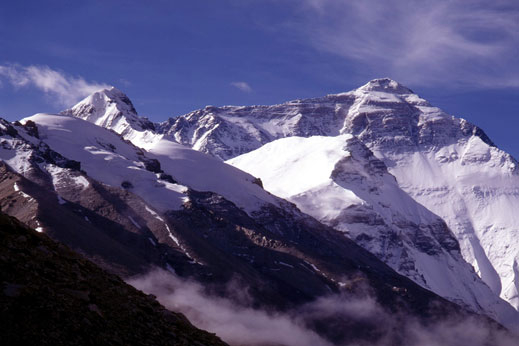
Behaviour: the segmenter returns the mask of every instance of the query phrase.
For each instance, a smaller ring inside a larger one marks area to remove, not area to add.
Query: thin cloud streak
[[[296,31],[308,42],[318,49],[345,57],[375,75],[388,75],[397,80],[416,85],[426,84],[492,88],[497,87],[519,87],[519,4],[509,1],[484,2],[480,0],[457,1],[441,0],[434,1],[390,0],[385,1],[369,0],[305,0],[301,15],[289,27]]]
[[[252,92],[252,88],[250,86],[247,82],[239,81],[235,82],[232,82],[231,85],[236,88],[244,92],[248,93]]]
[[[110,87],[109,85],[95,82],[88,82],[81,77],[77,77],[71,76],[59,71],[54,70],[47,66],[37,66],[33,65],[27,66],[23,66],[16,64],[10,65],[0,65],[0,81],[4,80],[16,88],[29,87],[34,87],[40,90],[49,96],[53,102],[62,106],[70,106],[93,92]]]

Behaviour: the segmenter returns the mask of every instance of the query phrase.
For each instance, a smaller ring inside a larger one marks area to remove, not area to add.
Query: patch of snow
[[[304,262],[312,267],[314,271],[319,272],[320,274],[321,270],[320,270],[313,264],[305,260]]]
[[[162,218],[154,211],[146,205],[145,206],[145,210],[147,211],[158,220],[162,222],[164,222],[164,219]]]
[[[188,251],[181,245],[177,237],[174,236],[169,227],[167,223],[164,223],[165,226],[168,232],[168,235],[175,243],[184,253],[191,261],[189,262],[195,264],[202,264],[192,257]]]
[[[175,275],[176,275],[176,273],[172,266],[168,263],[166,263],[166,269],[171,273]]]
[[[177,246],[181,247],[179,241],[178,242],[178,238],[175,237],[171,231],[167,223],[164,223],[165,226],[168,232],[168,236],[174,241]]]
[[[34,200],[34,198],[26,193],[20,190],[21,191],[18,191],[21,196],[29,200],[27,201],[30,202]]]
[[[141,229],[141,226],[130,216],[128,216],[129,220],[131,221],[133,225],[139,229]]]
[[[22,175],[31,169],[31,165],[30,160],[32,154],[34,150],[29,144],[17,138],[13,138],[9,136],[0,136],[0,158],[16,172]]]
[[[87,189],[90,184],[86,178],[82,176],[71,176],[72,180],[74,181],[76,185],[79,185],[83,187],[83,189]]]
[[[80,186],[82,190],[86,189],[89,185],[88,180],[84,177],[71,170],[72,169],[62,168],[52,164],[46,164],[41,167],[51,175],[54,188],[57,192],[61,187],[68,187],[72,185]]]
[[[280,261],[277,262],[277,263],[284,266],[291,268],[293,268],[295,267],[287,263]]]
[[[57,195],[58,203],[61,205],[63,205],[67,203],[67,201],[62,198],[58,193]]]

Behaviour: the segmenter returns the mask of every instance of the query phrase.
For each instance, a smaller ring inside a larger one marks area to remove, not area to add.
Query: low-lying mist
[[[183,313],[197,327],[215,333],[230,345],[246,345],[327,346],[332,345],[355,346],[387,346],[391,345],[412,346],[517,346],[517,340],[505,331],[500,331],[479,319],[472,317],[462,319],[446,316],[438,322],[425,325],[416,318],[397,314],[390,314],[371,297],[353,297],[341,294],[335,294],[320,298],[297,309],[283,313],[252,308],[244,303],[243,294],[247,287],[237,287],[236,282],[228,288],[229,297],[223,298],[207,294],[200,283],[183,279],[164,270],[156,269],[143,276],[131,278],[128,282],[135,287],[149,294],[155,295],[160,303],[171,310]],[[328,329],[327,337],[321,336],[314,330]],[[343,335],[357,335],[355,342]],[[363,326],[364,330],[347,330]],[[336,331],[330,337],[329,329]]]

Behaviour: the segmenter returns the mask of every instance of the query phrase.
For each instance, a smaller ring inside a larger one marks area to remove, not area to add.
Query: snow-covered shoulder
[[[289,137],[276,140],[267,144],[256,150],[229,160],[225,162],[252,174],[262,179],[265,189],[281,197],[285,198],[302,193],[322,184],[330,182],[330,174],[338,160],[350,154],[345,148],[347,139],[351,138],[351,135],[347,134],[335,137],[315,136],[307,138],[301,137]]]
[[[66,157],[80,162],[82,170],[96,180],[110,186],[128,189],[142,198],[157,209],[162,211],[180,209],[184,202],[186,187],[178,184],[172,184],[166,181],[160,180],[156,173],[146,169],[143,151],[129,143],[125,142],[120,136],[108,130],[78,118],[63,115],[38,114],[21,120],[22,124],[31,119],[37,124],[41,140],[45,142],[50,148]]]
[[[165,139],[158,141],[148,153],[122,139],[118,134],[75,117],[63,115],[37,114],[21,121],[33,120],[38,126],[40,138],[54,150],[66,157],[81,162],[81,167],[91,177],[110,186],[126,188],[137,194],[160,211],[179,209],[185,201],[185,192],[187,187],[200,191],[210,191],[221,195],[249,213],[258,210],[267,204],[279,204],[278,200],[263,189],[253,176],[208,155]],[[161,171],[147,169],[146,164],[150,160],[157,160]],[[171,179],[163,179],[164,175],[171,177]]]
[[[266,204],[271,204],[278,205],[279,201],[273,196],[265,191],[260,185],[255,177],[202,152],[197,151],[167,139],[161,139],[154,147],[149,150],[149,156],[158,159],[161,163],[164,170],[183,183],[195,190],[202,191],[212,191],[220,195],[233,202],[241,208],[248,212],[256,211]]]

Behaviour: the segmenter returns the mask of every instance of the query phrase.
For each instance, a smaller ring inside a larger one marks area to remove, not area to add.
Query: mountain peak
[[[103,127],[111,129],[121,134],[126,133],[131,130],[144,131],[150,129],[154,129],[154,124],[146,118],[139,116],[133,104],[127,95],[117,88],[112,86],[112,87],[97,91],[88,96],[71,108],[63,111],[59,114],[77,117]]]
[[[410,89],[395,81],[389,78],[377,78],[379,79],[374,79],[370,81],[364,85],[357,90],[372,91],[376,91],[393,93],[398,94],[413,94],[414,92]]]
[[[100,90],[92,94],[100,93],[105,95],[111,99],[115,99],[128,98],[128,96],[122,91],[116,87],[115,86],[111,86],[111,87]]]
[[[128,115],[137,116],[137,112],[131,101],[128,96],[116,87],[112,86],[112,87],[100,90],[91,94],[77,104],[71,109],[75,109],[84,105],[89,105],[93,106],[96,110],[106,110],[109,106],[113,105],[117,110]]]

